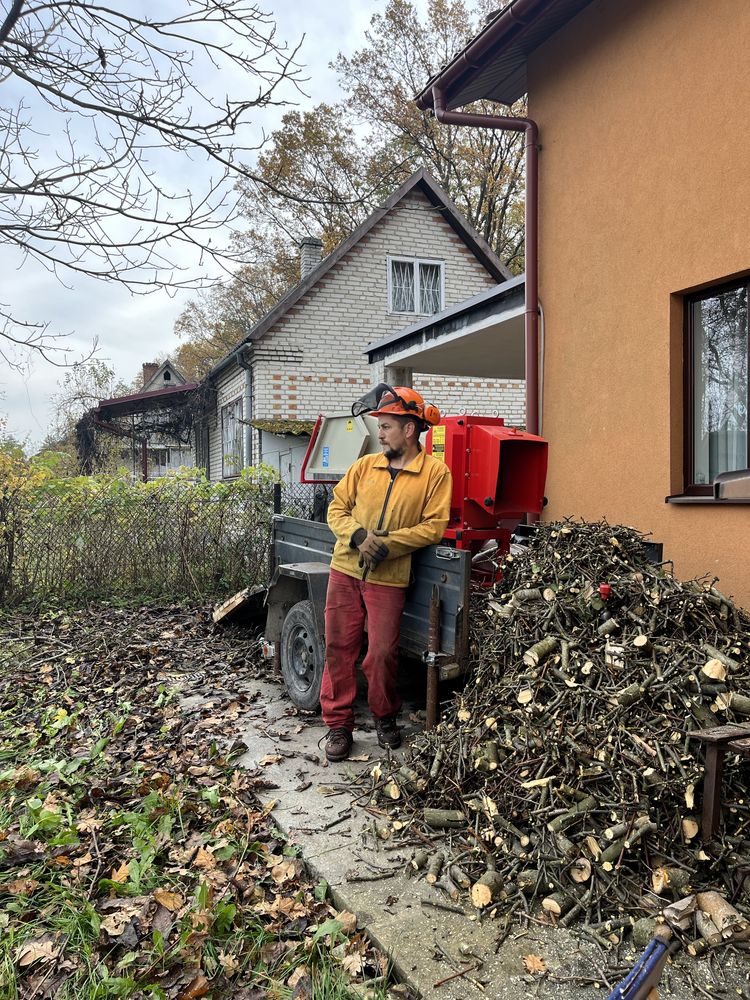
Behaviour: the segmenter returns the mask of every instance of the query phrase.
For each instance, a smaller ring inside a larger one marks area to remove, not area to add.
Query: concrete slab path
[[[321,746],[326,730],[320,718],[299,715],[280,684],[253,681],[249,688],[260,690],[243,737],[248,749],[240,763],[248,767],[260,766],[277,787],[262,794],[263,801],[276,800],[273,816],[287,837],[298,845],[313,874],[327,882],[337,906],[355,913],[375,943],[391,957],[397,974],[422,996],[451,1000],[545,998],[564,1000],[607,995],[601,984],[605,976],[614,986],[637,956],[632,947],[623,947],[618,959],[591,943],[582,943],[565,930],[543,927],[532,922],[515,924],[504,937],[502,920],[480,919],[469,904],[461,914],[426,906],[422,899],[445,899],[429,885],[406,874],[413,847],[391,839],[383,841],[373,833],[379,816],[368,810],[368,797],[354,799],[351,775],[370,770],[383,756],[364,703],[359,707],[363,728],[356,729],[351,761],[328,765]],[[743,956],[723,954],[712,963],[680,959],[665,971],[659,993],[660,1000],[689,1000],[700,995],[695,982],[710,996],[750,996],[750,965]],[[405,735],[418,731],[419,690],[404,707]],[[523,962],[529,954],[543,959],[547,975],[529,975]],[[472,970],[451,980],[455,972],[468,968]],[[606,971],[613,964],[622,971]]]

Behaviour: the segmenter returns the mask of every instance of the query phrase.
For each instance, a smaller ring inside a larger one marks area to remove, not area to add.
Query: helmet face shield
[[[351,410],[352,416],[361,416],[377,409],[384,394],[388,393],[392,394],[395,400],[396,395],[391,387],[384,383],[379,383],[373,388],[369,390],[352,404]]]
[[[413,417],[423,431],[440,421],[440,412],[434,405],[425,402],[420,393],[409,387],[392,387],[384,383],[380,383],[352,404],[351,412],[354,417],[366,414],[376,417],[390,413],[403,417]]]

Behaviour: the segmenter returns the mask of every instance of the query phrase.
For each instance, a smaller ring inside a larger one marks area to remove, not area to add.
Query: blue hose
[[[612,991],[607,1000],[645,1000],[649,992],[659,981],[663,967],[670,951],[669,943],[655,937],[650,942],[629,973]]]

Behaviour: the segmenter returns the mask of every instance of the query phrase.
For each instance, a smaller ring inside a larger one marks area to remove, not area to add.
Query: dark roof
[[[477,100],[486,99],[509,105],[513,103],[527,92],[527,61],[530,54],[589,4],[592,0],[513,0],[488,22],[479,34],[438,73],[430,79],[423,90],[416,98],[417,105],[423,109],[433,107],[432,87],[437,86],[443,91],[448,109],[459,108]]]
[[[508,280],[444,310],[437,314],[432,315],[381,340],[368,345],[365,351],[371,364],[387,358],[391,349],[397,346],[402,350],[422,342],[424,332],[429,331],[439,334],[462,325],[459,318],[471,313],[471,321],[493,313],[497,302],[510,297],[515,293],[519,303],[523,304],[524,298],[525,275],[521,275]]]
[[[495,279],[500,281],[510,277],[510,272],[486,242],[469,223],[434,178],[423,167],[416,171],[376,210],[353,232],[285,295],[260,321],[236,348],[222,359],[208,374],[209,379],[217,375],[234,360],[237,353],[248,343],[258,340],[281,318],[351,249],[361,240],[405,197],[416,188],[422,191],[432,204],[441,210],[443,217]]]
[[[139,413],[158,408],[165,402],[169,405],[179,404],[188,400],[180,397],[186,397],[194,390],[198,388],[198,383],[185,383],[187,384],[146,392],[142,392],[104,400],[100,400],[98,405],[93,411],[99,419]]]

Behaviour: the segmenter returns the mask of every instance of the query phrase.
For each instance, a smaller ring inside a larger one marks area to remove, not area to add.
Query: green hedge
[[[0,468],[0,601],[7,605],[31,601],[81,602],[97,598],[128,597],[211,597],[225,595],[266,580],[275,475],[264,467],[245,470],[239,478],[226,483],[209,483],[193,469],[143,484],[125,475],[71,478],[59,478],[30,467],[29,477],[4,477]],[[285,510],[306,516],[307,497],[298,490],[283,498]]]

